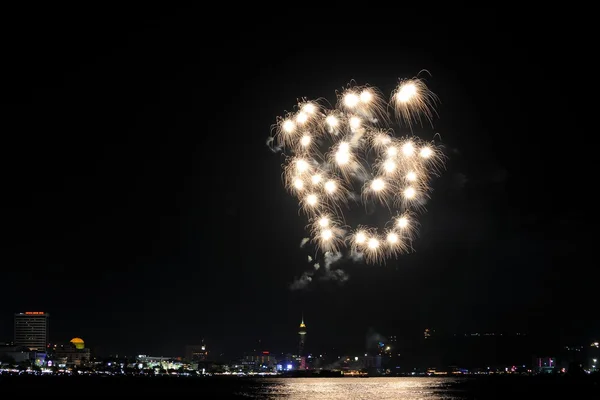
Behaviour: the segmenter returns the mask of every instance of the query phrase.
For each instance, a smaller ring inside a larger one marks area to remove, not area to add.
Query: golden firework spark
[[[318,248],[324,252],[337,252],[344,246],[345,232],[340,221],[336,218],[335,214],[327,213],[323,213],[312,218],[309,224],[311,235]]]
[[[432,142],[425,142],[412,133],[413,126],[426,120],[432,123],[437,99],[420,78],[401,80],[393,91],[388,102],[377,88],[369,86],[350,86],[338,94],[335,108],[329,109],[324,101],[301,100],[294,111],[278,118],[274,127],[274,141],[288,157],[283,165],[285,186],[299,201],[301,209],[309,218],[309,230],[313,241],[322,252],[338,252],[346,249],[363,255],[367,263],[377,263],[409,251],[418,228],[417,213],[424,211],[424,204],[431,191],[430,182],[432,177],[439,175],[444,163],[441,149]],[[388,223],[382,227],[363,225],[354,228],[346,225],[346,210],[356,203],[365,207],[370,204],[390,216]],[[396,136],[388,109],[392,109],[399,129],[409,128],[409,136]]]
[[[437,101],[437,96],[430,91],[423,80],[416,78],[401,80],[396,89],[392,94],[390,103],[396,112],[396,116],[400,119],[401,123],[410,128],[416,123],[422,123],[424,117],[431,125],[433,122],[433,118]]]

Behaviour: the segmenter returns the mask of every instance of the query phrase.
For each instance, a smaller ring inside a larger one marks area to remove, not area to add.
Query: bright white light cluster
[[[416,231],[418,213],[424,211],[423,205],[430,192],[430,180],[442,167],[442,155],[439,148],[414,136],[396,137],[392,125],[393,120],[399,128],[411,132],[414,125],[423,121],[431,123],[436,99],[422,80],[414,78],[401,81],[387,102],[378,89],[370,86],[351,86],[338,94],[336,107],[328,109],[323,101],[301,101],[296,111],[278,119],[274,136],[276,144],[287,156],[283,167],[286,187],[298,198],[301,208],[309,219],[309,227],[312,238],[323,252],[336,252],[348,249],[363,254],[367,263],[376,263],[409,250]],[[376,214],[387,213],[389,220],[384,226],[371,226],[364,224],[355,227],[347,226],[345,213],[358,205],[363,209],[375,203],[382,208]],[[392,116],[388,115],[390,109],[394,111]]]

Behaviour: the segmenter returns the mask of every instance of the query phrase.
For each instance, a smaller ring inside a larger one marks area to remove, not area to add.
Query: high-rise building
[[[305,323],[304,322],[303,317],[302,315],[301,325],[300,323],[299,332],[299,347],[298,356],[301,357],[303,356],[305,344],[305,337],[307,332]]]
[[[44,312],[36,311],[32,312],[16,313],[14,317],[14,343],[18,346],[23,346],[36,351],[46,351],[48,341],[49,323],[49,314]]]
[[[201,345],[190,345],[186,346],[185,353],[185,360],[190,363],[196,362],[202,362],[207,361],[208,357],[208,351],[206,346],[203,339]]]

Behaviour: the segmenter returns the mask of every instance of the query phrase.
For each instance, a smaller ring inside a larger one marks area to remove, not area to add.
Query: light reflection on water
[[[443,378],[414,378],[408,377],[386,378],[354,378],[274,378],[257,381],[255,385],[246,392],[238,394],[248,398],[259,399],[279,399],[298,400],[302,399],[319,400],[387,400],[392,399],[415,400],[419,399],[436,400],[450,400],[467,399],[467,394],[452,387],[458,380]]]

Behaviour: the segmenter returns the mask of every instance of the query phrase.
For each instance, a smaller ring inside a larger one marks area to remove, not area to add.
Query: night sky
[[[367,332],[413,338],[427,328],[446,333],[480,331],[545,333],[563,342],[584,343],[600,336],[600,323],[591,303],[596,297],[599,274],[590,252],[594,234],[594,145],[584,88],[591,75],[564,35],[549,24],[523,17],[507,18],[508,12],[415,10],[422,16],[403,20],[384,10],[364,24],[343,15],[331,21],[287,23],[283,14],[237,24],[233,17],[210,15],[204,9],[124,10],[16,10],[5,15],[8,23],[2,51],[2,166],[0,340],[11,341],[14,312],[43,311],[51,313],[51,342],[62,342],[77,336],[99,354],[183,355],[183,346],[205,340],[211,350],[231,354],[260,346],[271,351],[296,350],[298,325],[303,312],[308,329],[307,350],[362,348]],[[422,137],[428,140],[438,132],[449,160],[441,177],[433,181],[433,191],[413,253],[377,266],[346,261],[335,264],[350,277],[346,282],[315,280],[303,290],[290,290],[291,283],[312,267],[307,262],[308,250],[298,246],[306,234],[297,203],[282,187],[281,158],[265,145],[273,123],[301,97],[332,99],[349,81],[376,86],[389,95],[400,78],[410,78],[423,69],[429,70],[428,84],[441,100],[434,129],[423,129]]]

